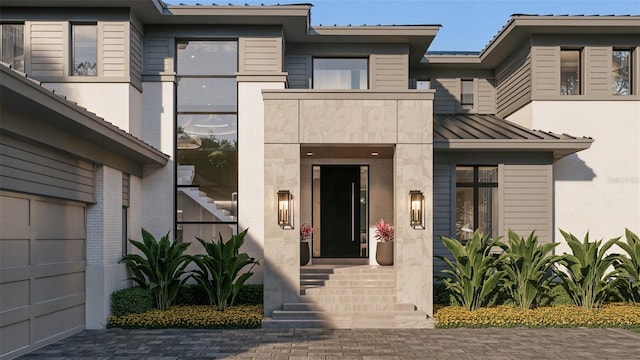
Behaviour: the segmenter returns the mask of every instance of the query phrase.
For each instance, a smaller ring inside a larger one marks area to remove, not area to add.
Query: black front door
[[[360,166],[321,166],[320,175],[320,211],[321,251],[322,257],[360,257]]]

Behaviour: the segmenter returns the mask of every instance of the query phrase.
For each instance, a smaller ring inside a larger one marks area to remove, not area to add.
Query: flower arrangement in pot
[[[309,240],[311,239],[314,229],[311,225],[304,223],[300,227],[300,264],[301,266],[305,265],[309,262],[310,258],[310,253]]]
[[[377,241],[376,252],[376,261],[381,265],[386,266],[393,265],[393,250],[394,230],[393,226],[388,223],[385,223],[383,219],[379,219],[381,220],[376,224],[376,228],[374,237]]]

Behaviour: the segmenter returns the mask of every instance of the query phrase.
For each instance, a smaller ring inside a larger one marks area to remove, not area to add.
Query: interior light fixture
[[[410,226],[414,229],[425,229],[424,212],[424,196],[422,192],[418,190],[411,190],[409,196],[410,194]]]
[[[293,223],[292,218],[293,210],[292,197],[291,193],[287,190],[280,190],[277,194],[278,218],[278,225],[283,229],[293,229]]]

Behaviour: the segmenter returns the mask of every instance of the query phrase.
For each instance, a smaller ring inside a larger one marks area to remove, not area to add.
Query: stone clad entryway
[[[282,310],[273,311],[272,316],[263,320],[263,328],[381,328],[434,328],[434,321],[424,311],[416,309],[414,304],[398,302],[395,286],[396,282],[394,268],[374,265],[310,265],[301,268],[300,302],[284,303]]]

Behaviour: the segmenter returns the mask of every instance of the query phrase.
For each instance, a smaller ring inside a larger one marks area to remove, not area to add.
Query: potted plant
[[[314,229],[309,224],[303,223],[300,227],[300,265],[303,266],[309,262],[310,258],[310,251],[309,240],[311,239]]]
[[[375,236],[374,236],[377,241],[376,252],[376,261],[381,265],[386,266],[393,265],[393,251],[394,229],[390,224],[386,223],[381,219],[376,225]]]

